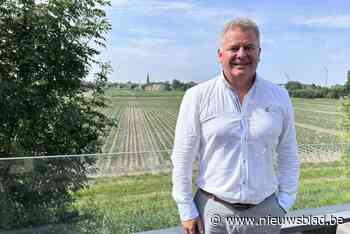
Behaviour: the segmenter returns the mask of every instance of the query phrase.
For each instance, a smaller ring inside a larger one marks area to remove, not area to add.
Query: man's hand
[[[199,233],[195,231],[198,230],[200,234],[204,234],[204,226],[202,221],[200,217],[199,216],[193,219],[187,220],[182,222],[182,226],[184,229],[186,234],[197,234]]]

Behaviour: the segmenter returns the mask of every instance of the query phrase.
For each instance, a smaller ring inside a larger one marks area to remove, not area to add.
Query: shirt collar
[[[247,94],[247,95],[253,92],[256,88],[259,82],[260,78],[256,72],[254,81]],[[220,75],[220,79],[225,86],[226,87],[233,91],[234,93],[234,90],[225,78],[224,75],[223,70]]]

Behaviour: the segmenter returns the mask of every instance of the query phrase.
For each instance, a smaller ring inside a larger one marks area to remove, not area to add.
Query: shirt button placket
[[[241,150],[239,155],[240,167],[240,175],[241,173],[240,180],[240,197],[242,200],[243,196],[243,192],[244,188],[243,189],[244,183],[244,171],[245,171],[244,167],[244,163],[242,163],[244,160],[245,142],[244,137],[245,133],[244,120],[242,117],[240,120],[241,130],[240,135],[241,133],[240,145],[241,143]]]
[[[247,180],[248,174],[247,176],[248,171],[247,164],[248,138],[248,123],[247,119],[243,114],[243,129],[242,134],[243,132],[242,142],[242,146],[243,154],[242,152],[243,166],[242,181],[242,185],[245,186],[247,182]],[[245,188],[243,186],[243,193]]]

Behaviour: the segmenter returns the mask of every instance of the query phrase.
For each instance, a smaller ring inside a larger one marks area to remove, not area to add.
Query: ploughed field
[[[109,131],[108,135],[105,139],[103,148],[103,152],[109,155],[101,158],[98,163],[101,176],[139,174],[137,173],[150,172],[168,171],[171,164],[169,160],[173,142],[177,116],[182,97],[184,93],[177,91],[165,91],[155,92],[111,89],[106,92],[109,99],[109,108],[103,111],[113,118],[115,125]],[[297,98],[293,100],[297,133],[297,138],[302,159],[304,162],[321,161],[334,161],[339,159],[341,155],[341,146],[335,143],[340,143],[339,135],[341,130],[340,124],[341,116],[340,106],[342,102],[338,100],[322,99],[303,99]]]
[[[76,205],[82,213],[87,212],[91,221],[76,224],[84,229],[85,234],[87,229],[94,233],[129,233],[178,226],[180,222],[176,205],[171,197],[170,151],[172,147],[177,114],[183,93],[179,92],[149,92],[122,90],[113,89],[106,92],[110,98],[110,108],[103,110],[114,119],[116,123],[105,140],[103,151],[108,155],[99,157],[98,163],[100,170],[100,177],[91,177],[91,187],[74,193],[77,199]],[[299,188],[296,202],[293,209],[298,209],[345,203],[350,202],[350,187],[349,160],[340,160],[341,148],[337,143],[341,141],[337,137],[341,129],[338,124],[341,118],[340,109],[340,101],[334,100],[319,100],[293,99],[296,119],[297,135],[302,162]]]

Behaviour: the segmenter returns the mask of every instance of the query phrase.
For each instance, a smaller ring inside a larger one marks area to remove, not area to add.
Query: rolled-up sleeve
[[[277,153],[278,171],[279,193],[278,198],[279,203],[286,211],[293,206],[294,202],[295,202],[298,188],[299,175],[300,169],[300,161],[298,153],[298,149],[296,137],[296,133],[294,121],[294,113],[292,103],[286,90],[284,94],[283,100],[285,100],[285,110],[283,124],[283,128],[282,133],[279,139],[279,143],[276,151]]]
[[[172,176],[172,182],[173,186],[172,195],[178,207],[181,220],[184,221],[197,217],[199,214],[193,200],[192,189],[192,185],[193,163],[199,151],[200,137],[199,104],[198,95],[193,88],[187,91],[183,97],[178,116],[175,133],[174,145],[171,157],[173,167]]]

